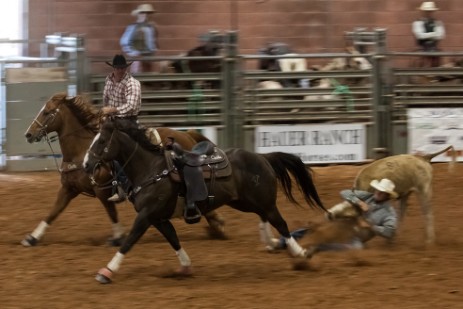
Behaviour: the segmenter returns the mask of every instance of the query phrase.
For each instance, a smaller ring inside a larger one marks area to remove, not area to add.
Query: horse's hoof
[[[224,228],[218,228],[210,225],[210,226],[205,227],[206,230],[210,238],[215,239],[224,240],[228,239],[227,235],[225,233]]]
[[[126,237],[126,235],[124,235],[118,238],[112,238],[112,237],[108,239],[107,244],[114,247],[120,247],[124,241]]]
[[[25,239],[22,240],[21,243],[23,246],[28,247],[36,246],[38,242],[38,239],[37,239],[30,234],[26,236]]]
[[[181,266],[179,269],[174,272],[174,275],[177,277],[191,277],[193,274],[192,267],[190,266]]]
[[[269,253],[278,253],[280,252],[273,247],[268,245],[266,246],[265,247],[265,251],[267,251]]]
[[[108,284],[112,282],[111,277],[112,275],[112,271],[107,268],[103,268],[99,270],[95,278],[96,280],[102,284]]]
[[[305,257],[307,259],[311,259],[316,252],[317,254],[317,250],[318,251],[316,246],[313,246],[308,249],[304,249],[303,257]]]
[[[301,258],[301,257],[299,258],[295,258],[292,262],[292,269],[295,270],[300,271],[305,270],[309,270],[310,268],[310,266],[307,260],[308,259]]]
[[[109,278],[103,275],[99,274],[97,274],[95,278],[99,283],[104,284],[108,284],[112,282],[113,281]]]
[[[193,275],[192,268],[191,266],[182,266],[178,269],[174,270],[164,270],[164,271],[161,275],[161,277],[166,278],[176,278],[181,279],[194,276]]]

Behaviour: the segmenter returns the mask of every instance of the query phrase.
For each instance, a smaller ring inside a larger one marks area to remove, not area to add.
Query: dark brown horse
[[[220,72],[221,68],[221,63],[220,59],[195,59],[193,60],[187,59],[183,60],[177,60],[172,63],[173,67],[177,73],[201,73],[216,72]],[[214,42],[207,42],[188,51],[185,56],[188,57],[205,57],[218,56],[222,49],[222,45]]]
[[[222,65],[221,64],[221,59],[187,59],[190,57],[207,57],[220,56],[222,49],[222,44],[215,42],[207,42],[190,50],[185,54],[185,58],[173,61],[171,65],[175,73],[217,73],[221,72]],[[220,80],[213,80],[211,81],[203,81],[199,84],[203,85],[199,88],[207,88],[220,89]],[[190,81],[185,84],[189,88],[195,88],[196,83],[198,86],[198,81]],[[181,85],[177,85],[178,88],[185,88]]]
[[[182,183],[172,179],[171,175],[175,170],[170,166],[163,147],[154,146],[146,141],[146,133],[139,130],[129,133],[116,122],[105,122],[86,154],[84,165],[87,172],[93,172],[100,163],[116,160],[122,164],[125,172],[138,192],[134,197],[134,205],[138,214],[133,224],[132,229],[117,253],[107,266],[99,271],[96,278],[100,283],[110,283],[113,272],[117,272],[124,257],[151,225],[158,229],[175,251],[181,264],[180,275],[191,275],[191,262],[186,252],[181,246],[174,227],[170,219],[175,210],[178,196],[182,189]],[[277,208],[276,201],[279,181],[289,200],[296,203],[291,191],[292,187],[291,174],[301,190],[308,205],[324,209],[312,179],[311,173],[298,156],[280,152],[265,154],[257,154],[241,149],[231,149],[226,151],[231,169],[231,174],[224,173],[223,177],[215,176],[206,182],[213,199],[206,199],[196,204],[202,213],[213,210],[225,204],[238,210],[257,214],[261,220],[260,226],[262,239],[267,246],[273,246],[270,224],[285,238],[290,255],[297,257],[307,257],[307,252],[290,235],[287,224]],[[213,158],[225,158],[224,154]]]
[[[105,208],[111,220],[113,232],[111,242],[115,245],[119,245],[124,234],[124,230],[118,219],[118,215],[114,203],[106,200],[111,196],[112,190],[111,185],[112,177],[108,169],[102,169],[93,182],[82,168],[83,159],[87,150],[98,131],[100,118],[98,110],[83,96],[67,98],[65,93],[57,93],[47,101],[25,133],[27,141],[31,143],[40,141],[44,137],[48,139],[48,133],[53,132],[57,133],[63,157],[60,170],[62,184],[50,213],[40,223],[34,231],[21,242],[25,246],[35,246],[47,229],[67,207],[70,202],[80,194],[83,194],[98,198]],[[159,143],[166,143],[169,137],[173,137],[187,149],[191,149],[197,142],[207,138],[197,133],[192,133],[177,131],[167,128],[157,128],[154,132],[158,132],[155,136]],[[212,235],[223,237],[223,221],[214,211],[205,215],[210,225]]]

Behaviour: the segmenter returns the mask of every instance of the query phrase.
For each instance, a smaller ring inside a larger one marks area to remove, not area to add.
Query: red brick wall
[[[29,39],[33,40],[42,39],[47,34],[58,32],[85,34],[86,46],[89,56],[109,56],[120,51],[118,41],[126,25],[135,20],[129,13],[140,3],[151,3],[158,12],[152,18],[158,25],[160,36],[160,50],[158,55],[176,55],[198,45],[197,36],[211,29],[228,30],[237,23],[239,31],[239,45],[241,53],[254,53],[268,41],[286,42],[297,52],[305,53],[324,52],[340,52],[345,45],[344,32],[357,27],[374,27],[387,28],[387,44],[390,51],[411,51],[415,48],[411,30],[411,22],[421,14],[417,9],[422,0],[182,0],[160,0],[147,2],[114,0],[29,0]],[[463,49],[463,38],[460,34],[463,22],[463,11],[462,0],[442,0],[435,1],[440,10],[435,16],[445,21],[447,36],[440,46],[444,51],[459,51]],[[233,4],[236,5],[236,14],[231,14]]]

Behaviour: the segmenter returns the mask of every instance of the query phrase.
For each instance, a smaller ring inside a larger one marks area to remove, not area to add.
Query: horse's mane
[[[87,128],[96,134],[99,130],[99,126],[100,120],[101,115],[98,109],[93,105],[88,97],[83,95],[78,95],[71,98],[67,98],[67,93],[59,93],[54,95],[52,99],[59,101],[67,106],[78,120],[81,125]]]
[[[161,147],[152,143],[146,134],[147,128],[143,127],[135,127],[129,122],[118,120],[113,120],[116,128],[121,131],[128,135],[143,148],[149,151],[153,152],[161,150]]]

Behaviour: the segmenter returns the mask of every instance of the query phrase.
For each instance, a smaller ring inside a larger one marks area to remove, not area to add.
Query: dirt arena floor
[[[437,245],[426,248],[424,241],[424,222],[416,200],[413,196],[395,242],[390,244],[379,238],[371,241],[367,249],[359,251],[321,253],[312,258],[307,270],[294,270],[291,258],[285,253],[267,253],[259,242],[257,215],[241,213],[226,206],[218,210],[226,219],[228,240],[211,240],[205,230],[206,220],[190,227],[178,219],[174,221],[183,245],[193,260],[194,276],[186,279],[165,278],[164,273],[179,266],[173,251],[156,230],[150,229],[125,259],[112,284],[102,285],[93,279],[97,271],[110,261],[117,249],[105,244],[111,232],[110,222],[102,206],[94,199],[82,196],[77,198],[49,229],[37,247],[24,248],[20,242],[26,234],[30,233],[45,216],[54,200],[59,184],[58,172],[26,173],[0,173],[0,308],[266,308],[395,308],[463,308],[463,204],[463,164],[457,164],[454,174],[447,172],[448,164],[438,162],[434,167],[434,193],[433,202],[436,220]],[[316,185],[325,204],[330,207],[339,201],[339,191],[350,186],[361,166],[314,167]],[[279,207],[291,229],[296,228],[305,221],[321,217],[322,213],[314,210],[297,208],[280,196]],[[135,214],[130,203],[118,205],[122,223],[129,229]]]

